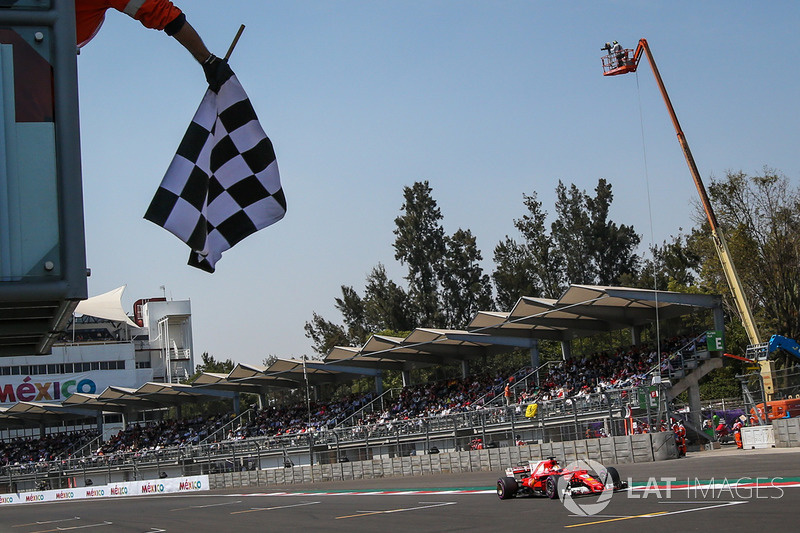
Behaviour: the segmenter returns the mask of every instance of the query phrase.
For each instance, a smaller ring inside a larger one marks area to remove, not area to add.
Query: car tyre
[[[518,484],[515,478],[511,477],[506,477],[498,479],[497,484],[497,494],[500,500],[505,500],[514,498],[519,489]]]
[[[622,488],[621,478],[617,470],[613,467],[606,468],[607,474],[606,480],[611,479],[614,490],[618,490]]]
[[[559,476],[551,475],[545,481],[545,492],[548,498],[553,499],[558,499],[558,484]]]

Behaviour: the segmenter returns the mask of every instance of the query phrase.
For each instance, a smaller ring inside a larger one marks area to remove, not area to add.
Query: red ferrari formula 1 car
[[[570,496],[595,494],[599,494],[607,490],[608,482],[612,485],[613,490],[625,490],[628,486],[627,482],[622,481],[616,469],[612,467],[605,468],[605,472],[590,473],[588,469],[562,469],[554,456],[537,462],[532,460],[527,466],[506,469],[506,477],[500,478],[497,483],[497,494],[500,499],[509,499],[519,496],[546,496],[551,499],[559,498],[559,490],[569,491]]]

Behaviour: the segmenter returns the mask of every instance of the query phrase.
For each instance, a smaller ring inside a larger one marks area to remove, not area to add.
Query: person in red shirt
[[[186,19],[185,14],[169,0],[75,0],[76,24],[76,34],[78,47],[83,47],[96,35],[103,23],[107,9],[114,9],[126,14],[142,23],[145,27],[163,31],[177,40],[203,67],[209,85],[215,90],[219,88],[220,80],[227,79],[230,71],[226,60],[218,58],[210,52],[197,32]]]

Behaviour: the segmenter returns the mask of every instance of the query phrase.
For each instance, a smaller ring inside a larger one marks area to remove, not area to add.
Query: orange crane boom
[[[759,333],[741,282],[733,262],[724,237],[715,215],[687,141],[681,127],[646,39],[640,39],[635,50],[627,49],[614,53],[608,43],[604,49],[609,51],[609,55],[602,57],[604,76],[613,76],[636,71],[642,55],[646,54],[677,134],[678,139],[700,197],[702,205],[711,228],[712,237],[728,283],[748,337],[751,344],[760,344]]]

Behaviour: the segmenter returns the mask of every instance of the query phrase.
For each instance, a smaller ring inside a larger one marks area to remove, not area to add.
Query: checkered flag
[[[249,235],[280,220],[286,213],[286,202],[281,186],[278,168],[272,144],[259,124],[256,114],[243,88],[235,76],[231,76],[216,93],[208,89],[144,217],[174,234],[192,248],[188,264],[209,272],[214,272],[216,263],[224,252]]]

